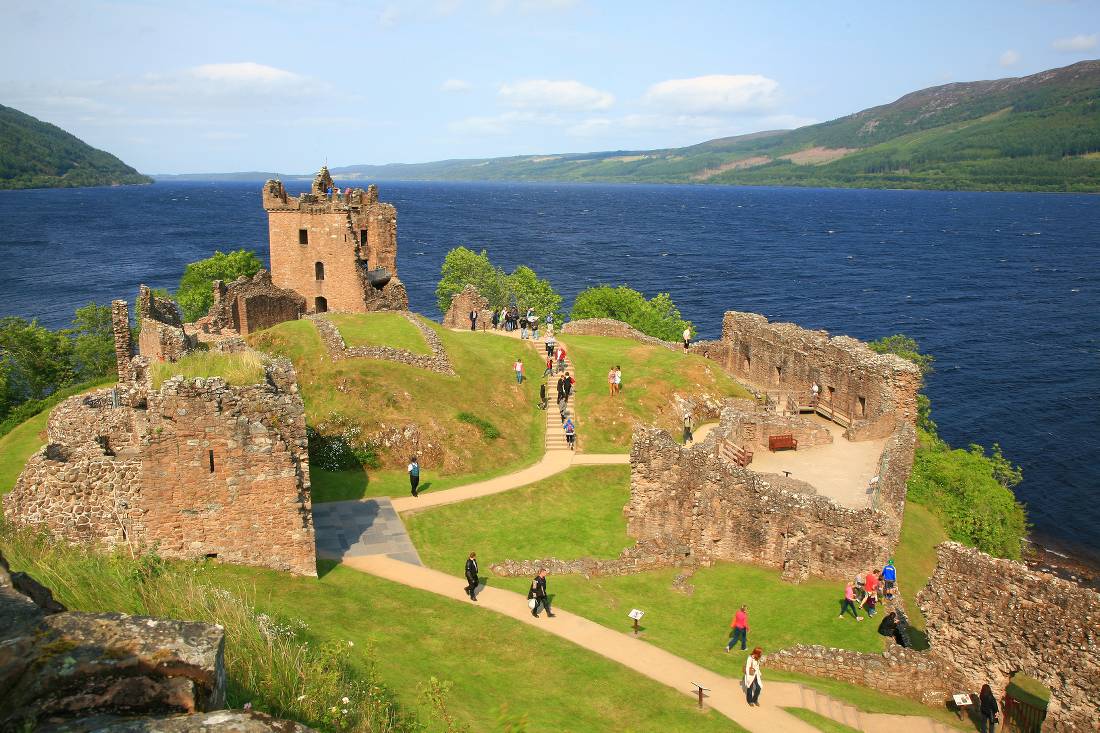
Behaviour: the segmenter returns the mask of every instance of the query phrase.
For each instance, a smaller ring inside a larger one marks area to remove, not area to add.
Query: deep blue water
[[[380,185],[382,199],[395,203],[399,213],[399,270],[415,310],[438,318],[433,293],[443,255],[454,245],[484,248],[506,269],[529,263],[570,299],[581,289],[593,283],[626,283],[650,295],[667,290],[704,337],[718,337],[724,310],[739,309],[867,340],[901,331],[916,338],[938,361],[927,386],[941,434],[953,445],[998,443],[1025,471],[1018,494],[1028,505],[1036,536],[1046,544],[1100,561],[1100,204],[1100,197],[1065,195],[658,186],[491,184],[393,182]],[[266,220],[257,183],[159,183],[146,187],[0,192],[0,315],[35,317],[50,327],[66,326],[76,306],[133,297],[139,283],[174,288],[185,264],[218,249],[249,247],[267,259]]]

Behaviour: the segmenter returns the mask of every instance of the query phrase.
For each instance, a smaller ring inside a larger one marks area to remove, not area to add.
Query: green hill
[[[1020,78],[948,84],[911,93],[895,101],[828,122],[788,131],[774,131],[718,139],[683,148],[442,161],[411,165],[353,166],[331,170],[341,179],[494,180],[685,183],[1045,191],[1100,191],[1100,61],[1086,61]]]
[[[115,185],[152,183],[152,179],[139,173],[111,154],[91,147],[76,137],[56,126],[39,120],[12,108],[0,105],[0,189],[46,188]]]

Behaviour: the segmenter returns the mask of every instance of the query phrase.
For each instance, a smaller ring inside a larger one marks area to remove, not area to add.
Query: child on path
[[[414,498],[418,496],[418,489],[420,474],[420,468],[418,462],[417,457],[413,455],[407,468],[410,479],[411,490],[411,494]]]
[[[574,450],[575,446],[575,427],[572,418],[567,418],[563,426],[568,446],[570,450]]]
[[[743,604],[735,614],[730,625],[732,629],[731,637],[724,650],[728,653],[735,644],[740,640],[742,650],[746,650],[748,625],[747,614],[747,606]]]
[[[614,391],[616,395],[621,392],[622,378],[622,372],[620,366],[616,366],[614,372]]]
[[[612,367],[608,374],[609,396],[614,396],[616,392],[615,387],[615,369],[616,368]]]
[[[513,366],[515,373],[517,384],[522,384],[524,376],[524,366],[522,361],[518,356],[517,359],[514,363]]]
[[[838,618],[843,618],[846,611],[850,608],[857,621],[862,621],[863,619],[858,613],[855,603],[855,592],[853,583],[849,581],[846,586],[845,591],[845,597],[842,603],[841,612]]]
[[[760,659],[762,655],[762,649],[756,646],[746,660],[743,683],[746,691],[746,698],[749,705],[759,706],[758,700],[762,687],[762,680],[760,666]]]

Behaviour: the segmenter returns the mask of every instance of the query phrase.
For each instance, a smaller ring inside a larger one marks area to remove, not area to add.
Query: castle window
[[[319,313],[327,312],[327,299],[321,296],[317,296],[315,299],[315,311]]]
[[[858,417],[864,417],[866,413],[866,398],[862,396],[858,396]]]
[[[781,381],[782,373],[782,368],[776,365],[773,377],[775,385],[779,385]]]
[[[363,247],[367,245],[368,237],[368,229],[360,229],[360,243]]]
[[[300,245],[308,245],[308,229],[299,229],[298,236],[298,240]]]
[[[323,262],[315,262],[315,279],[319,281],[323,281],[325,279],[324,266]]]
[[[208,453],[209,467],[209,472],[213,473],[215,469],[214,460],[214,451],[209,449]]]

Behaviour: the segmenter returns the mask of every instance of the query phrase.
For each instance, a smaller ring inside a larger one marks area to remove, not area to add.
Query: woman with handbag
[[[760,672],[760,659],[762,655],[762,649],[756,646],[746,660],[743,683],[746,691],[746,698],[749,705],[759,706],[758,700],[762,686],[762,680]]]

